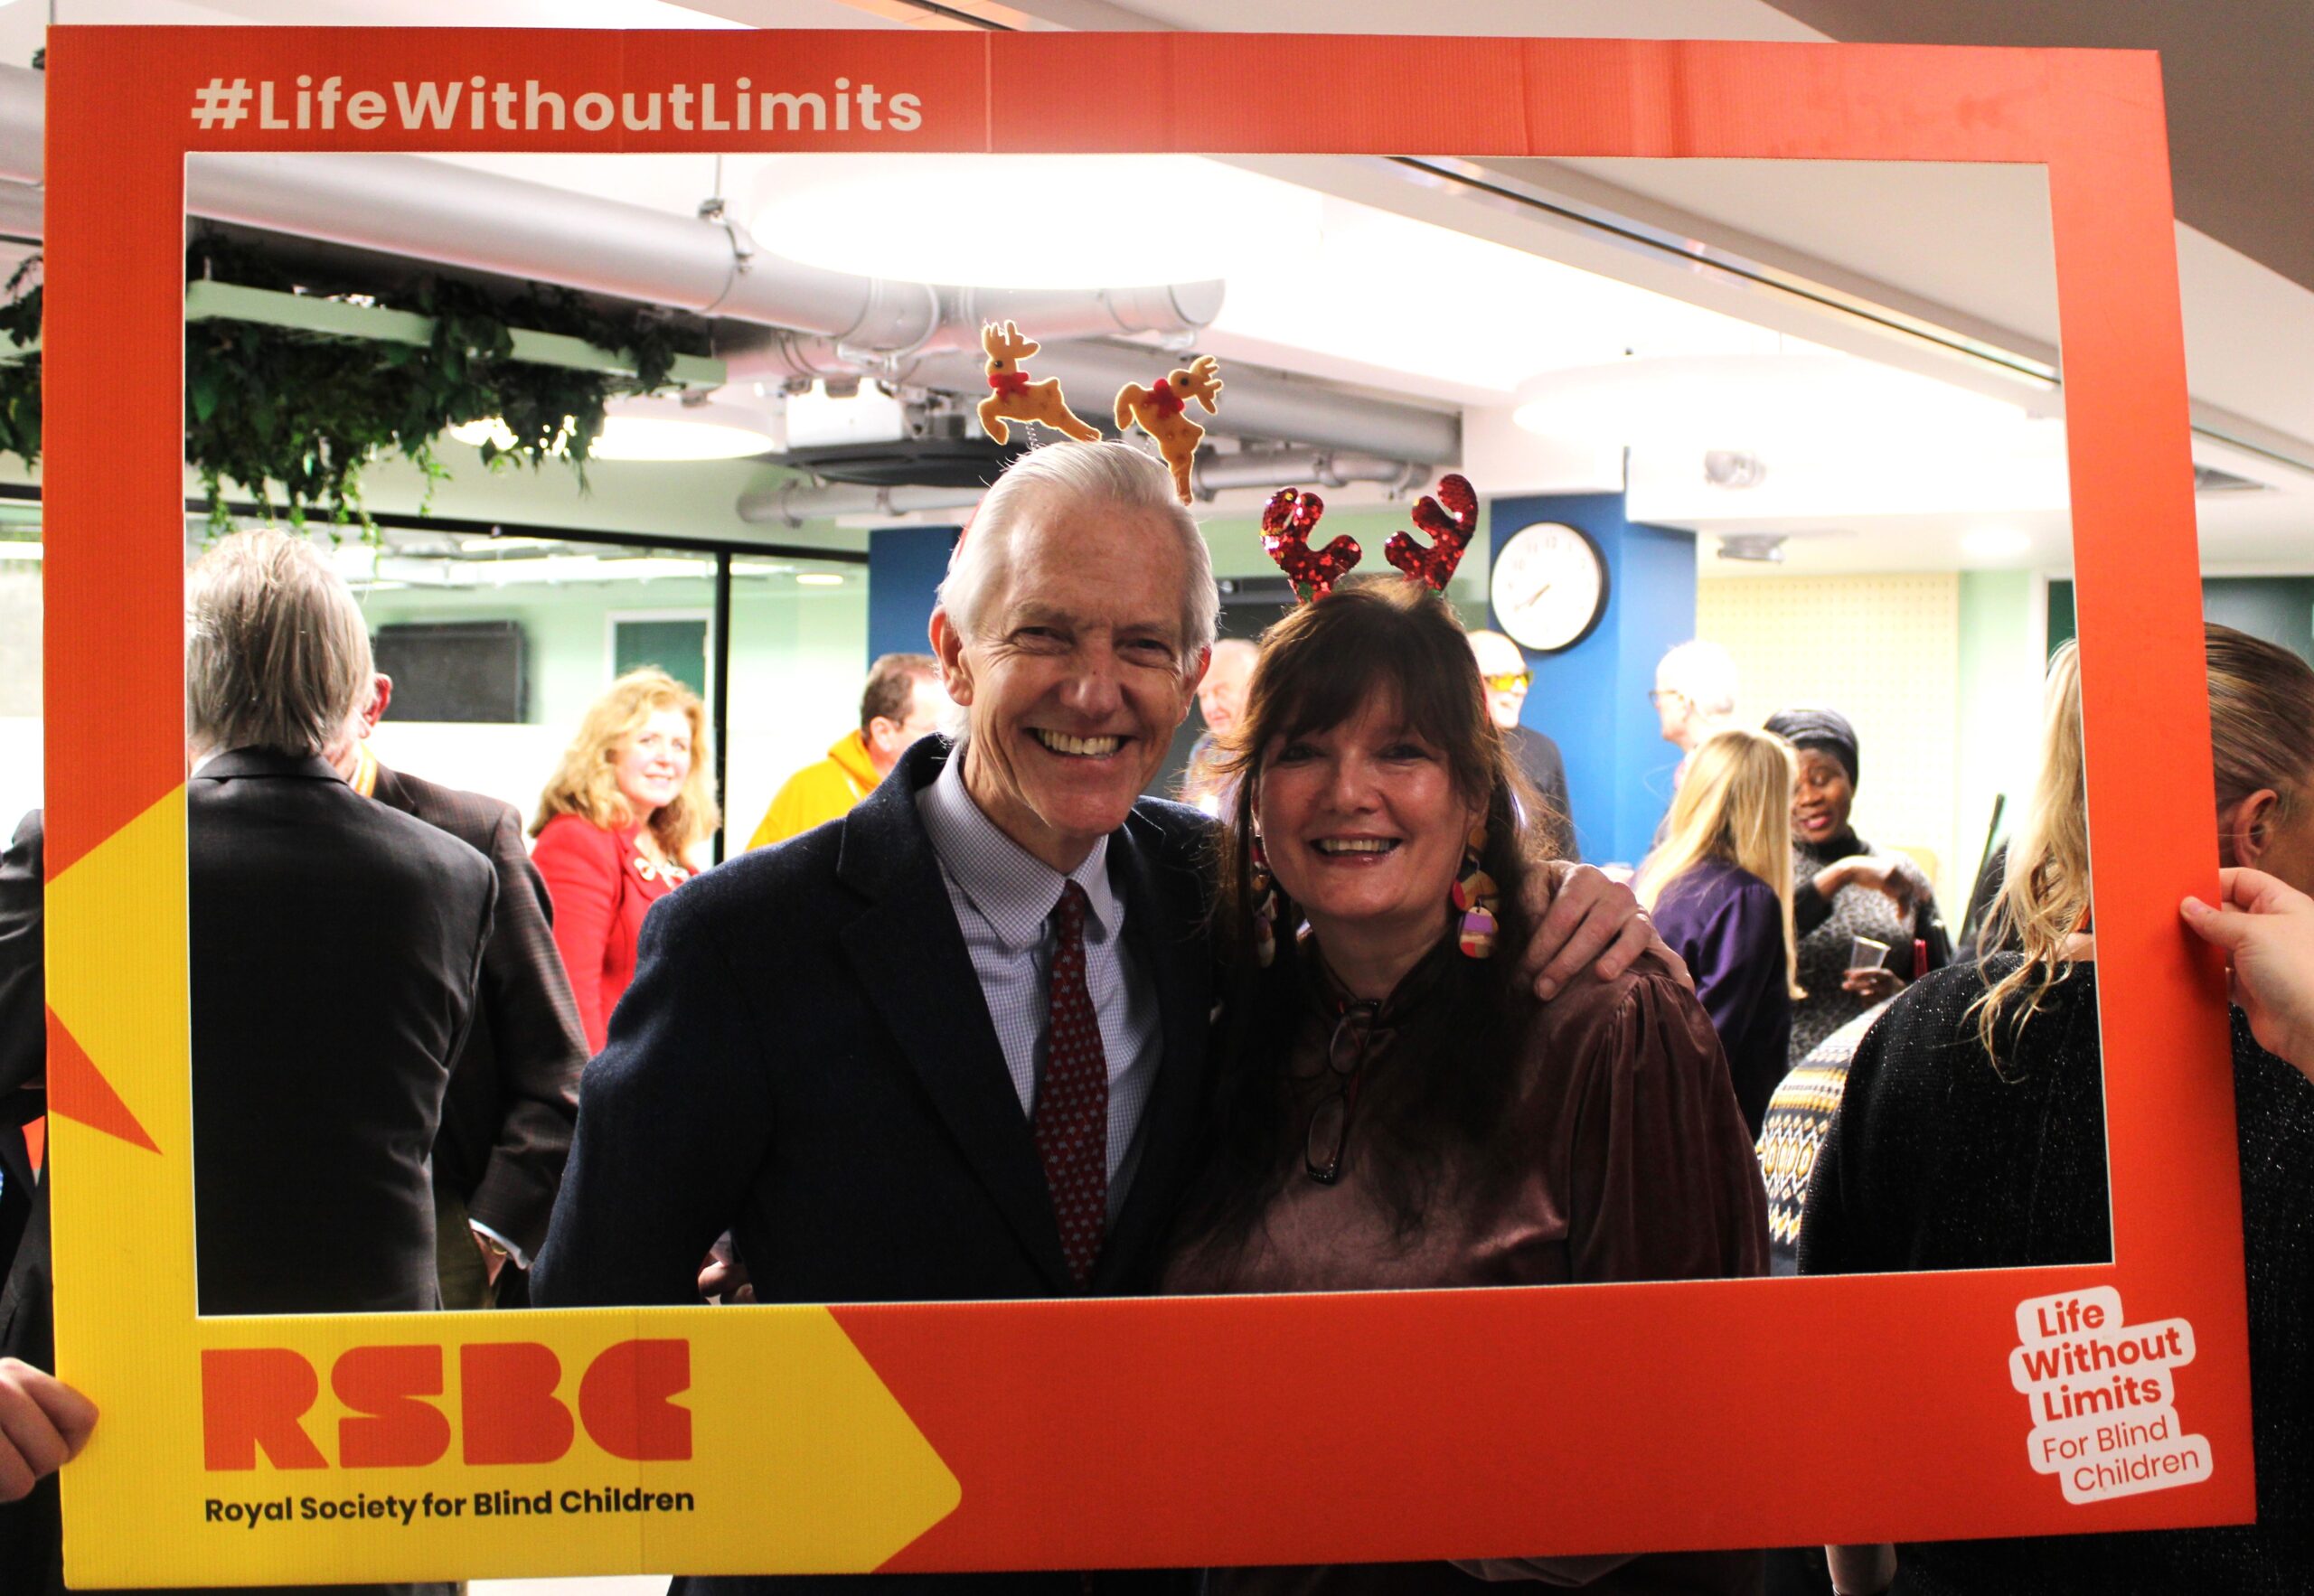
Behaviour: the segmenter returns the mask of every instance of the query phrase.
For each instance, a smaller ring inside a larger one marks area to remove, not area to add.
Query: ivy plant
[[[513,438],[481,446],[489,465],[564,457],[586,485],[586,466],[611,397],[663,390],[677,354],[704,352],[704,326],[651,307],[608,309],[567,290],[533,284],[494,296],[460,280],[426,273],[390,286],[329,280],[290,271],[261,254],[215,236],[200,236],[188,249],[188,275],[268,289],[335,296],[428,316],[434,325],[428,345],[406,345],[219,318],[189,324],[186,346],[185,457],[200,474],[213,529],[226,526],[225,483],[238,483],[273,519],[276,483],[289,521],[301,526],[311,511],[372,530],[361,504],[361,473],[371,461],[396,454],[416,465],[431,484],[447,475],[433,450],[439,433],[495,416]],[[0,366],[0,449],[35,464],[40,451],[40,363],[37,354]],[[604,349],[630,351],[637,370],[632,377],[544,366],[513,358],[515,327],[570,335]],[[0,310],[0,332],[22,343],[38,337],[41,310],[35,257],[12,277]]]

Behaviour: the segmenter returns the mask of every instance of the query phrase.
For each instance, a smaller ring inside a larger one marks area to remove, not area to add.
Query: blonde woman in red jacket
[[[688,852],[714,831],[720,818],[709,781],[705,713],[698,697],[661,670],[646,666],[624,675],[591,707],[543,794],[532,826],[534,862],[547,884],[554,912],[553,933],[579,1009],[590,1053],[602,1050],[608,1019],[635,972],[638,933],[650,906],[689,878]]]

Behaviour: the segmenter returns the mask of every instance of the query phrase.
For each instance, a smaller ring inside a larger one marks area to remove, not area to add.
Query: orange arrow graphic
[[[52,1113],[71,1118],[96,1130],[158,1154],[160,1149],[56,1014],[49,1010],[48,1105]]]

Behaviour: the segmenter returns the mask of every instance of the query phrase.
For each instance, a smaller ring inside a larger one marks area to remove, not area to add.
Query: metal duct
[[[1401,491],[1420,482],[1427,473],[1420,463],[1306,449],[1250,451],[1224,456],[1200,452],[1193,484],[1202,499],[1225,489],[1268,488],[1314,483],[1333,488],[1352,482],[1385,483]],[[828,483],[795,476],[776,485],[743,493],[737,505],[738,517],[748,523],[798,526],[810,520],[851,515],[969,509],[979,502],[983,488],[879,487],[866,484]]]
[[[188,208],[204,217],[778,328],[823,340],[807,371],[855,370],[893,352],[978,348],[980,317],[1026,319],[1043,338],[1191,330],[1218,312],[1221,286],[1210,283],[1130,291],[998,292],[950,289],[825,270],[762,251],[736,226],[677,216],[408,155],[193,156],[188,163]]]
[[[1247,450],[1228,455],[1200,450],[1193,466],[1192,487],[1199,498],[1209,498],[1222,490],[1311,484],[1334,489],[1354,482],[1385,483],[1397,492],[1405,492],[1420,483],[1428,474],[1424,464],[1405,459],[1307,449],[1287,450]]]
[[[12,66],[0,66],[0,179],[35,186],[44,182],[44,76],[40,71]]]
[[[970,509],[986,492],[981,488],[880,487],[868,484],[827,483],[799,476],[768,488],[752,490],[740,495],[736,511],[740,520],[754,524],[779,524],[795,528],[806,521],[859,514],[898,514],[910,512]]]
[[[1193,413],[1215,435],[1291,441],[1334,451],[1434,465],[1456,463],[1462,448],[1459,416],[1403,403],[1364,398],[1297,377],[1225,361],[1223,405],[1216,417]],[[1113,395],[1127,382],[1146,382],[1181,361],[1162,351],[1131,345],[1086,342],[1048,345],[1035,359],[1034,376],[1062,378],[1078,414],[1097,424],[1106,421]],[[984,365],[975,354],[947,354],[897,363],[894,380],[953,393],[985,395]],[[727,354],[732,378],[788,375],[769,348]]]

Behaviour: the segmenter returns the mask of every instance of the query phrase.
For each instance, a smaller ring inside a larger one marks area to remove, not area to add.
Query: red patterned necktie
[[[1058,1224],[1063,1253],[1079,1287],[1087,1281],[1104,1237],[1107,1202],[1108,1076],[1100,1028],[1086,983],[1084,924],[1089,903],[1082,887],[1068,880],[1052,915],[1058,935],[1050,969],[1047,1065],[1032,1115],[1032,1129]]]

